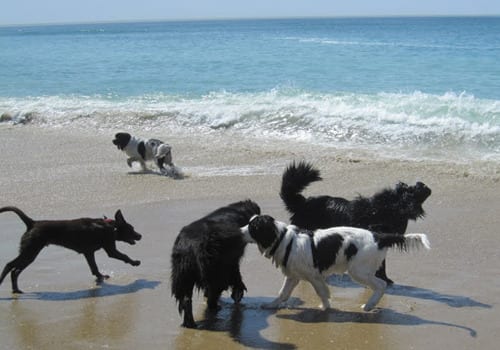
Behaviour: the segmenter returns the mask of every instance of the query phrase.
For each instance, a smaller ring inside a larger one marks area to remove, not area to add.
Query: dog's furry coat
[[[182,171],[173,164],[172,157],[171,146],[160,140],[151,138],[147,139],[134,136],[128,133],[121,132],[115,134],[115,137],[112,142],[120,150],[126,153],[128,157],[127,162],[128,166],[131,167],[133,162],[139,162],[143,171],[147,170],[146,161],[154,161],[162,174],[174,177],[175,178],[182,178],[183,176]]]
[[[218,310],[218,301],[223,291],[231,287],[232,291],[231,297],[236,302],[240,302],[246,288],[242,280],[239,268],[240,259],[243,255],[246,244],[241,233],[240,227],[246,225],[252,216],[260,213],[259,205],[249,200],[230,204],[218,209],[202,218],[182,228],[174,244],[171,256],[171,282],[172,294],[177,301],[180,314],[184,313],[182,326],[192,328],[196,327],[192,311],[192,296],[194,288],[203,290],[209,310]]]
[[[415,220],[426,215],[421,205],[431,195],[431,189],[421,182],[417,182],[413,187],[403,183],[399,183],[393,188],[384,189],[370,197],[359,196],[353,200],[325,195],[321,196],[305,197],[300,193],[312,182],[322,180],[320,172],[307,162],[291,163],[283,173],[280,195],[288,211],[291,215],[290,219],[291,223],[299,227],[312,230],[337,226],[349,226],[367,229],[383,233],[391,233],[404,234],[409,220]],[[394,282],[386,276],[385,260],[376,275],[390,284]]]
[[[347,271],[353,279],[373,290],[373,294],[362,308],[366,311],[373,309],[377,304],[383,295],[386,287],[386,282],[376,276],[376,270],[385,258],[388,248],[395,247],[405,250],[412,248],[430,248],[426,234],[380,234],[363,229],[351,227],[335,227],[327,229],[320,229],[313,232],[280,222],[269,216],[263,215],[253,217],[247,226],[242,228],[242,233],[247,241],[257,243],[260,251],[268,258],[272,259],[276,266],[280,268],[286,277],[278,297],[272,302],[264,306],[270,308],[277,308],[283,302],[287,300],[300,280],[305,280],[312,284],[322,303],[320,307],[324,310],[330,307],[330,291],[325,281],[326,277],[334,273],[343,273]]]
[[[27,216],[24,212],[14,206],[0,208],[0,213],[10,211],[16,213],[28,228],[21,239],[18,257],[6,264],[0,276],[0,284],[10,271],[13,293],[23,293],[18,287],[17,281],[21,272],[32,263],[43,248],[50,244],[58,245],[75,251],[84,255],[93,275],[95,275],[98,283],[109,277],[100,273],[96,264],[94,253],[101,248],[105,250],[109,257],[121,260],[134,266],[138,266],[140,261],[131,259],[126,255],[118,251],[116,247],[116,241],[122,241],[133,245],[136,241],[141,239],[141,235],[135,231],[131,224],[126,222],[120,210],[115,213],[115,220],[105,219],[82,218],[71,220],[44,220],[36,221]]]

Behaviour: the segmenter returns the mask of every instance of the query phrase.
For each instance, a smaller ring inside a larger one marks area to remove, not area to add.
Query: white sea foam
[[[500,100],[479,99],[465,93],[448,93],[441,95],[426,94],[421,92],[364,94],[344,93],[327,94],[299,91],[289,88],[279,88],[259,93],[231,93],[222,91],[196,97],[157,94],[127,98],[118,98],[114,96],[55,96],[24,98],[0,98],[0,113],[6,113],[12,116],[13,122],[27,122],[50,127],[68,127],[104,130],[112,129],[174,131],[205,133],[223,132],[229,128],[234,132],[257,137],[286,139],[325,144],[340,148],[357,148],[399,158],[436,159],[467,161],[481,159],[500,163]]]

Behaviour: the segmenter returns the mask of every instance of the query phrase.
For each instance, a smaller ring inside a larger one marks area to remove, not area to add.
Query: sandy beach
[[[288,141],[257,142],[239,138],[237,144],[230,132],[194,137],[187,135],[156,135],[173,145],[174,161],[188,176],[179,181],[152,173],[146,174],[127,168],[125,156],[110,143],[115,130],[96,132],[0,124],[0,206],[15,205],[35,219],[53,219],[112,216],[117,209],[122,209],[124,216],[144,237],[135,247],[120,243],[119,249],[142,263],[137,268],[109,258],[102,250],[96,256],[100,269],[112,277],[102,285],[96,286],[83,257],[63,248],[48,246],[20,277],[19,283],[25,294],[17,296],[11,294],[10,279],[6,278],[0,287],[0,349],[275,349],[443,349],[491,349],[496,347],[500,312],[499,245],[500,169],[492,167],[480,172],[475,165],[451,165],[446,163],[375,160],[361,154]],[[203,297],[197,295],[194,305],[195,317],[201,328],[196,330],[180,328],[181,318],[170,292],[170,251],[175,238],[182,227],[222,205],[246,198],[254,199],[264,212],[286,221],[288,217],[278,194],[283,169],[291,160],[310,160],[320,169],[324,180],[309,187],[307,195],[328,194],[351,198],[358,194],[369,195],[400,180],[411,184],[422,180],[434,191],[425,204],[426,218],[409,224],[408,232],[423,232],[428,234],[433,250],[405,254],[394,251],[388,254],[388,275],[397,282],[387,292],[376,311],[365,314],[360,308],[370,294],[344,276],[330,277],[333,309],[323,312],[318,309],[319,301],[310,284],[300,283],[287,308],[276,311],[259,309],[259,305],[277,295],[283,279],[281,273],[250,244],[240,267],[248,292],[239,306],[233,305],[228,293],[223,295],[221,311],[215,316],[206,314]],[[0,267],[15,258],[24,225],[13,213],[1,213],[0,218]]]

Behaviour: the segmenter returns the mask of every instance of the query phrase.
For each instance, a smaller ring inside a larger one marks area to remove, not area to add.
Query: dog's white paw
[[[323,304],[323,303],[318,306],[322,311],[325,311],[329,309],[330,308],[330,304],[329,303]]]
[[[363,304],[362,306],[361,304],[361,309],[362,309],[367,312],[375,310],[375,307],[372,305],[367,304]]]

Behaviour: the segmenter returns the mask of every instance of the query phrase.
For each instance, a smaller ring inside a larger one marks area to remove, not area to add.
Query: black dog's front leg
[[[109,277],[108,275],[104,275],[99,272],[95,259],[94,252],[89,252],[91,253],[85,253],[84,255],[90,268],[93,275],[96,276],[96,282],[99,283],[103,282],[104,279],[108,279]]]
[[[234,301],[235,303],[239,303],[243,297],[244,293],[247,289],[244,283],[243,283],[239,267],[233,272],[232,290],[231,297]]]
[[[197,328],[197,326],[194,320],[193,314],[192,311],[192,300],[191,298],[186,296],[180,302],[179,308],[179,312],[184,312],[184,314],[182,326],[188,328]]]
[[[133,266],[139,266],[141,262],[138,260],[132,260],[131,258],[117,250],[116,247],[115,247],[104,248],[106,252],[109,257],[124,261],[124,262],[132,265]]]

